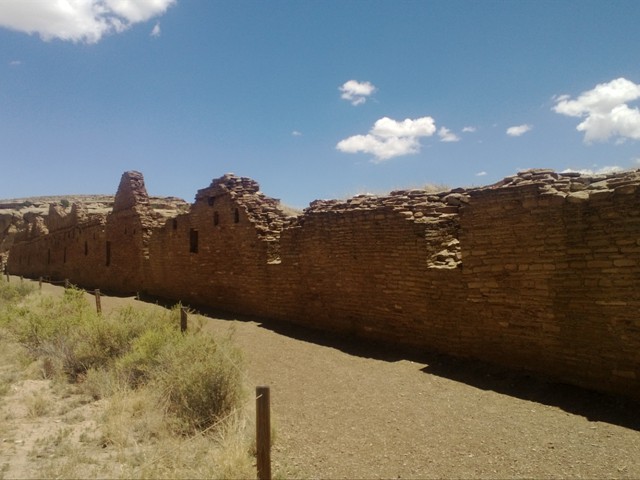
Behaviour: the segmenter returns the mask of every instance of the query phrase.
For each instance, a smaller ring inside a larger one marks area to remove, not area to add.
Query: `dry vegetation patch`
[[[29,291],[27,284],[14,286],[3,282],[0,286],[0,424],[0,478],[221,478],[254,476],[251,430],[245,407],[248,403],[243,378],[242,357],[229,335],[214,337],[201,331],[196,323],[186,335],[179,332],[178,309],[160,314],[127,307],[99,317],[88,304],[82,291],[68,288],[61,299]]]

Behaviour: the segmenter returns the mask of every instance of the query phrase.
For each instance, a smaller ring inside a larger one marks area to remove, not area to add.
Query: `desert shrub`
[[[0,306],[7,306],[10,304],[14,304],[34,291],[33,284],[20,282],[18,283],[12,283],[3,281],[0,277]]]
[[[158,364],[153,376],[154,385],[160,390],[166,411],[177,418],[176,429],[182,433],[190,433],[194,431],[208,429],[240,406],[245,396],[240,368],[241,362],[241,352],[232,345],[230,338],[223,338],[217,341],[206,335],[186,335],[180,341],[168,345],[161,351]]]
[[[98,315],[86,299],[83,290],[71,288],[65,290],[62,300],[47,296],[40,297],[36,303],[25,306],[14,306],[5,317],[11,319],[4,322],[13,333],[16,339],[30,351],[34,358],[45,358],[49,366],[59,366],[72,381],[76,380],[90,369],[107,367],[129,352],[137,338],[147,331],[169,332],[170,314],[155,316],[130,308],[123,309],[114,315],[104,316]]]
[[[137,387],[148,382],[153,372],[160,365],[160,355],[163,349],[169,345],[179,340],[179,333],[176,328],[172,328],[168,325],[164,328],[147,330],[132,341],[130,350],[116,361],[115,369],[119,377],[128,385],[132,387]]]
[[[128,308],[99,316],[82,290],[66,289],[61,299],[39,294],[20,301],[0,302],[0,361],[9,358],[16,362],[18,350],[24,352],[27,362],[41,377],[54,379],[54,389],[82,394],[83,398],[103,399],[105,410],[100,419],[100,431],[94,441],[116,448],[122,463],[117,476],[143,478],[248,478],[253,472],[250,437],[247,430],[240,352],[233,344],[230,337],[215,338],[202,331],[202,319],[190,316],[188,334],[179,332],[180,305],[170,311]],[[62,476],[81,478],[85,472],[82,466],[73,464],[73,452],[64,453],[69,462],[57,464],[61,469],[42,477]],[[26,401],[30,416],[37,417],[50,413],[40,397],[35,396]],[[14,378],[4,374],[0,378],[0,395],[9,391]],[[101,476],[110,476],[105,466]],[[1,294],[14,299],[17,294]]]

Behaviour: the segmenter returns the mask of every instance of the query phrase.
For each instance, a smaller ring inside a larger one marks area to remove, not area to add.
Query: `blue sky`
[[[379,193],[433,183],[454,187],[490,184],[523,168],[545,168],[593,171],[640,168],[640,34],[640,1],[368,1],[60,0],[0,0],[0,198],[79,193],[114,193],[123,170],[140,170],[152,195],[174,195],[192,201],[197,190],[228,171],[256,179],[266,194],[301,208],[316,198],[340,198],[366,192]]]

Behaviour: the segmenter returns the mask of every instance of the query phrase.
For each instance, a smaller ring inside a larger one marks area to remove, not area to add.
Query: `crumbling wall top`
[[[295,222],[295,217],[290,217],[282,210],[279,199],[269,197],[260,192],[259,184],[254,180],[247,177],[239,177],[231,173],[227,173],[221,177],[213,180],[209,187],[199,190],[196,195],[196,204],[204,202],[208,204],[215,201],[216,196],[228,195],[235,204],[243,208],[249,221],[253,223],[260,237],[268,239],[278,237],[283,228]]]
[[[634,193],[640,186],[640,170],[591,175],[571,171],[558,173],[550,169],[532,169],[519,172],[515,175],[503,179],[495,184],[470,190],[469,192],[472,196],[481,195],[489,195],[499,189],[506,189],[521,188],[531,186],[536,187],[541,194],[562,196],[572,201],[586,200],[594,195],[601,196],[611,193]]]
[[[141,172],[134,171],[128,171],[123,173],[114,201],[113,208],[114,213],[134,208],[138,206],[149,206],[149,199],[144,182],[144,178]]]

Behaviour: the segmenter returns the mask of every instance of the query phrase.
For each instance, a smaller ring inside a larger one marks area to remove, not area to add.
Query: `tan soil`
[[[640,478],[640,417],[638,405],[574,388],[541,381],[477,364],[435,356],[414,357],[298,329],[250,320],[209,319],[206,327],[223,334],[233,327],[237,343],[245,352],[248,368],[247,383],[252,386],[265,384],[271,387],[272,417],[275,433],[273,456],[274,470],[279,476],[313,478]],[[2,444],[0,464],[10,464],[6,477],[29,477],[28,457],[17,454],[38,435],[43,435],[36,421],[55,427],[57,417],[27,418],[13,392],[2,401],[2,419],[11,411],[10,425],[2,425],[3,436],[10,428],[21,428],[21,434]],[[160,308],[131,298],[103,297],[104,310],[134,303],[145,308]],[[28,389],[48,388],[32,382],[18,387]],[[59,293],[61,288],[45,284],[43,291]]]

